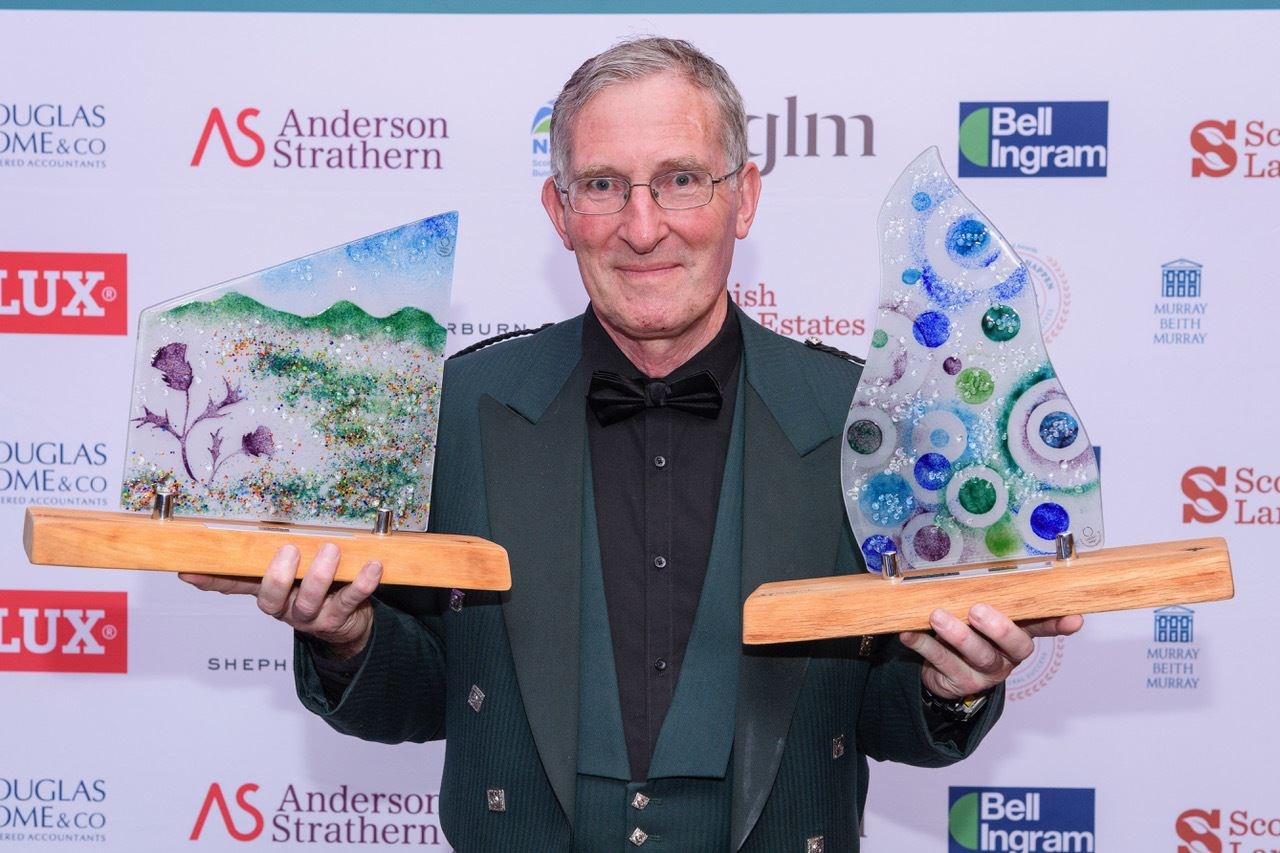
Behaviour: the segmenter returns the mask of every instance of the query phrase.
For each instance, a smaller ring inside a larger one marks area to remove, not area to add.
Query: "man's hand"
[[[969,625],[942,608],[934,610],[929,617],[933,633],[903,632],[900,636],[901,642],[923,657],[922,681],[930,693],[942,699],[955,700],[981,693],[1005,681],[1014,668],[1034,652],[1034,638],[1074,634],[1083,626],[1083,617],[1076,615],[1015,623],[998,610],[985,604],[976,604],[969,611]]]
[[[277,551],[260,582],[221,576],[181,573],[178,577],[200,589],[228,594],[254,595],[262,612],[328,645],[331,657],[348,658],[363,650],[372,628],[372,606],[368,599],[378,585],[382,572],[381,563],[374,561],[365,564],[351,583],[334,586],[333,581],[340,559],[340,550],[331,543],[325,543],[314,558],[301,582],[295,585],[300,555],[296,547],[287,544]]]

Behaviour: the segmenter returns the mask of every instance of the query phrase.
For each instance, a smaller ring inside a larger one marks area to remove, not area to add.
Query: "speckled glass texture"
[[[902,173],[885,201],[877,224],[882,268],[879,307],[867,363],[850,408],[842,450],[842,482],[848,516],[870,571],[880,571],[882,553],[893,549],[906,569],[981,565],[1053,554],[1057,533],[1070,531],[1080,551],[1102,546],[1103,530],[1098,457],[1049,359],[1041,334],[1035,293],[1025,265],[989,220],[966,198],[944,170],[936,149],[929,149]]]
[[[175,514],[231,519],[371,527],[378,508],[392,508],[399,529],[425,530],[428,514],[458,214],[450,212],[395,228],[144,309],[140,317],[122,496],[125,510],[148,511],[158,486],[176,489]]]

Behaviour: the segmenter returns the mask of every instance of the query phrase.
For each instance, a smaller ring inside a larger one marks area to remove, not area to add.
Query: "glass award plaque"
[[[928,628],[928,613],[941,606],[963,617],[973,603],[988,602],[1016,620],[1230,598],[1233,590],[1225,540],[1215,539],[1104,549],[1099,465],[1082,420],[1049,359],[1040,330],[1038,306],[1026,265],[992,224],[949,178],[934,147],[918,156],[898,178],[883,205],[878,222],[881,281],[872,345],[846,419],[840,473],[848,518],[869,574],[764,585],[749,598],[743,615],[746,642],[775,642]]]
[[[315,549],[327,538],[342,547],[344,568],[353,575],[360,565],[357,542],[367,541],[388,582],[492,588],[490,579],[434,576],[435,569],[458,558],[439,553],[471,550],[506,565],[497,545],[463,537],[389,535],[393,531],[424,531],[427,525],[458,217],[452,212],[414,222],[297,259],[147,308],[140,316],[120,514],[112,520],[129,528],[112,540],[141,548],[144,539],[158,537],[144,560],[164,565],[128,565],[121,553],[103,554],[101,542],[82,541],[88,553],[56,555],[55,563],[260,575],[285,533]],[[82,536],[83,515],[100,522],[102,513],[65,515],[42,508]],[[422,569],[387,557],[391,550],[412,545]],[[253,552],[227,551],[233,540]],[[200,564],[191,561],[211,546]]]

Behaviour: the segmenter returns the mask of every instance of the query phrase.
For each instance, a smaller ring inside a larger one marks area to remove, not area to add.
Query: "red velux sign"
[[[123,254],[0,252],[0,333],[34,333],[123,335],[127,333],[127,256]]]
[[[80,672],[127,673],[127,653],[128,625],[127,592],[0,590],[0,671]]]

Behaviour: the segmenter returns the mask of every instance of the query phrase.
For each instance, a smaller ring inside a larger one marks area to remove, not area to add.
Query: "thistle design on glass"
[[[401,529],[426,529],[457,221],[457,213],[447,213],[357,240],[154,306],[142,312],[122,501],[126,510],[148,510],[157,487],[175,491],[175,514],[369,527],[379,507],[391,507]]]
[[[1049,359],[1041,334],[1036,297],[1026,266],[985,216],[966,198],[945,171],[934,147],[908,165],[888,195],[878,221],[881,269],[879,306],[869,356],[847,417],[841,471],[847,512],[869,570],[880,571],[882,553],[896,550],[901,565],[916,569],[983,564],[1052,555],[1058,533],[1071,532],[1080,551],[1099,548],[1103,541],[1099,470],[1093,446]]]

